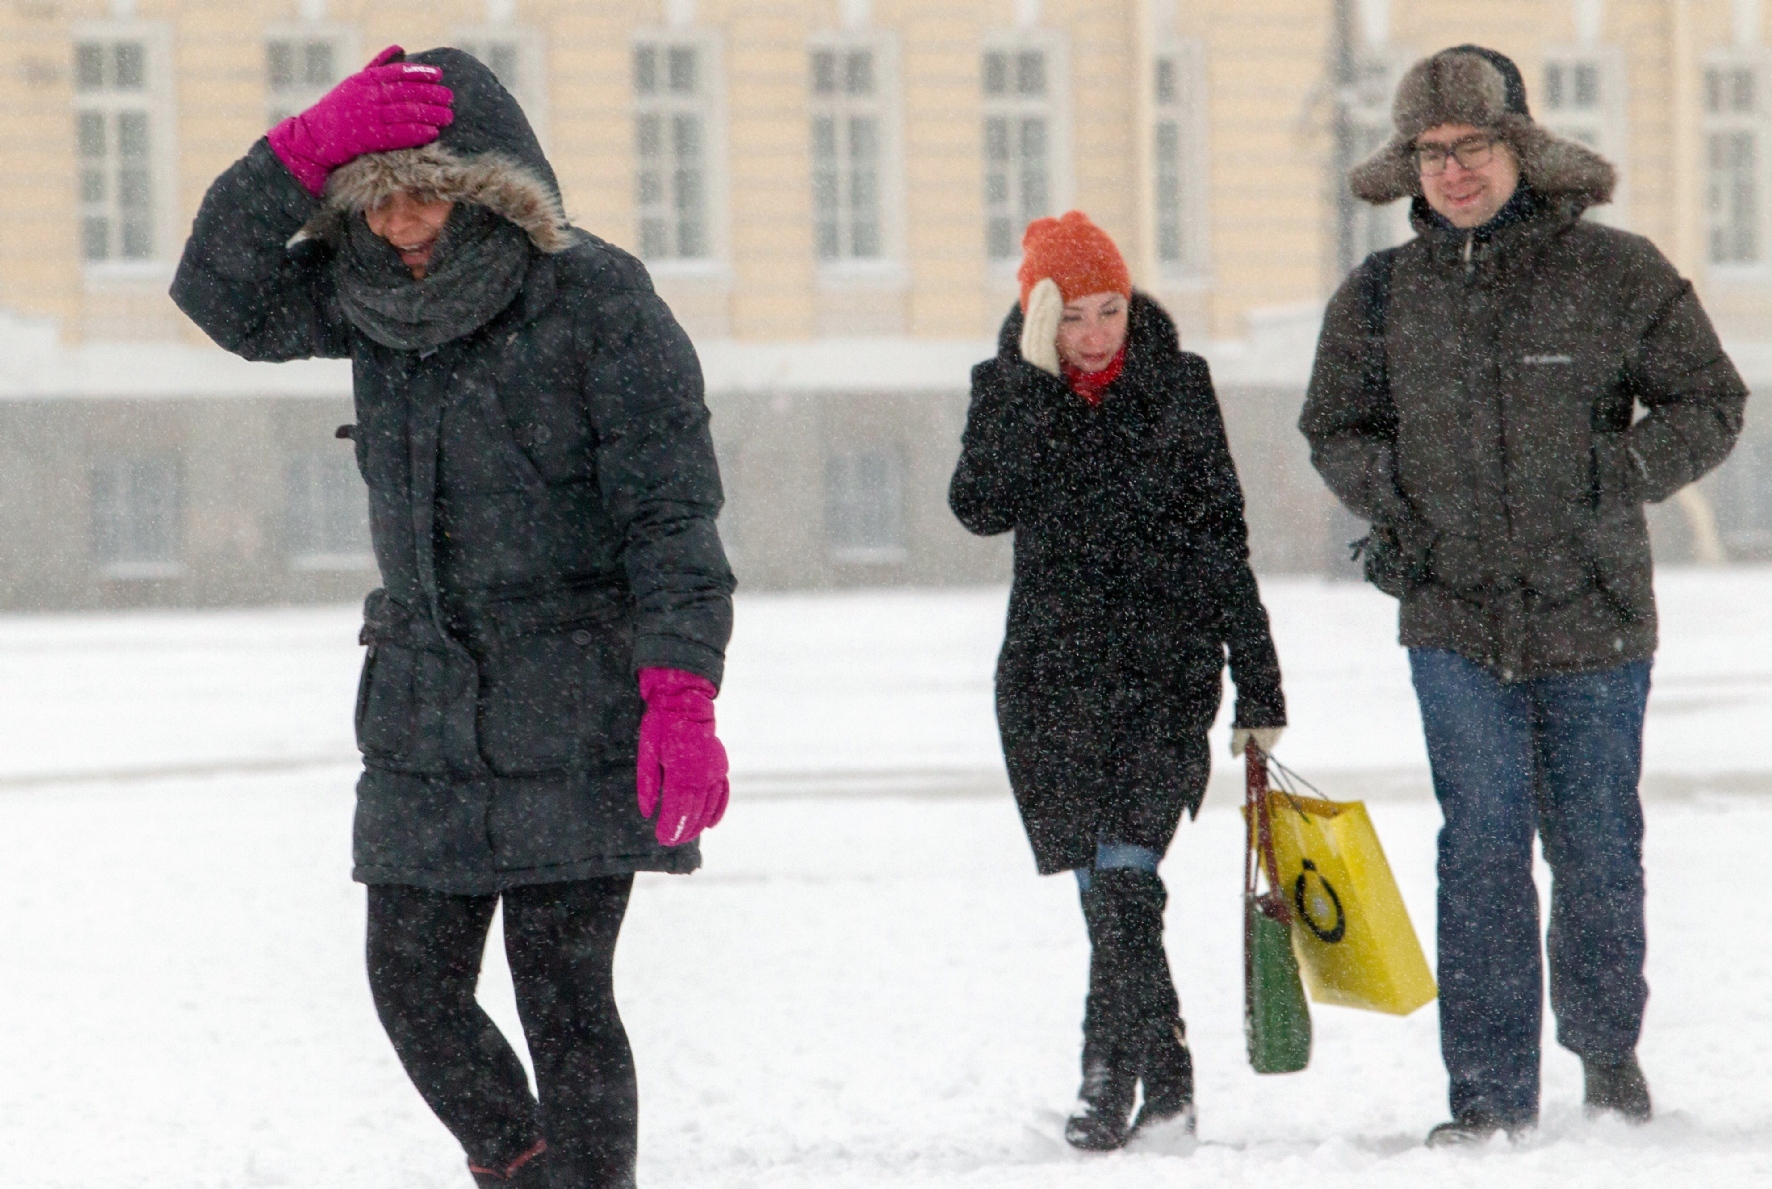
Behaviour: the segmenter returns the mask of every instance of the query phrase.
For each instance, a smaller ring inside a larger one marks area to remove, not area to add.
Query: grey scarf
[[[477,330],[504,310],[520,291],[530,261],[530,239],[514,224],[482,206],[457,202],[444,227],[424,279],[416,281],[391,245],[370,230],[362,214],[348,216],[334,262],[339,302],[352,323],[374,341],[398,350],[427,351]]]

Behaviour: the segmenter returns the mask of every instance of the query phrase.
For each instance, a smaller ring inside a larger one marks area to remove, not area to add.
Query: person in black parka
[[[384,586],[366,600],[356,726],[364,760],[354,833],[354,878],[368,885],[369,976],[378,1012],[409,1075],[463,1146],[477,1184],[596,1189],[633,1185],[637,1112],[633,1063],[610,986],[613,953],[635,871],[690,872],[700,864],[695,836],[723,812],[728,787],[711,711],[731,627],[731,576],[714,524],[722,499],[696,353],[634,257],[566,224],[554,175],[518,104],[479,61],[450,48],[407,57],[394,46],[303,114],[279,125],[216,181],[205,198],[171,290],[179,306],[224,348],[249,359],[352,358],[356,424],[345,428],[369,491],[371,534]],[[509,1045],[473,997],[492,913],[503,898],[505,937],[540,1102]]]
[[[950,506],[965,528],[982,535],[1014,531],[1014,578],[997,679],[998,721],[1011,782],[1040,873],[1077,872],[1093,954],[1085,1019],[1081,1102],[1065,1131],[1081,1148],[1117,1148],[1135,1131],[1158,1123],[1193,1128],[1192,1065],[1161,934],[1166,894],[1155,870],[1185,813],[1198,812],[1210,770],[1207,733],[1218,711],[1227,648],[1237,695],[1233,753],[1250,741],[1270,750],[1286,720],[1278,662],[1248,555],[1243,501],[1206,364],[1180,348],[1174,324],[1154,301],[1132,291],[1125,263],[1111,239],[1078,211],[1029,225],[1020,275],[1023,299],[1003,325],[997,357],[976,366],[962,452],[950,489]],[[1129,1120],[1140,1080],[1145,1101],[1136,1121]]]

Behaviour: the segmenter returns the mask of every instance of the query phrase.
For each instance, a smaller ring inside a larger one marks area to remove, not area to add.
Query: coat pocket
[[[1525,551],[1522,579],[1540,609],[1562,606],[1588,593],[1594,587],[1594,575],[1587,533],[1576,533],[1564,538],[1537,543]]]
[[[370,642],[359,683],[356,722],[358,748],[373,765],[399,771],[432,773],[443,771],[441,727],[443,710],[440,700],[446,656],[387,642]]]
[[[375,766],[397,771],[436,773],[444,769],[442,735],[443,703],[449,657],[435,650],[417,647],[411,612],[378,588],[366,597],[360,642],[368,646],[360,676],[354,726],[360,752]]]
[[[1645,515],[1640,504],[1625,507],[1615,507],[1600,513],[1586,543],[1595,583],[1623,622],[1633,623],[1649,615],[1654,606],[1652,553]]]
[[[482,756],[495,773],[507,776],[525,776],[581,769],[591,762],[634,754],[642,705],[634,672],[631,634],[612,624],[592,622],[568,625],[504,639],[483,660],[478,734]]]
[[[1629,432],[1608,432],[1594,434],[1592,450],[1593,481],[1592,486],[1592,501],[1597,515],[1602,521],[1620,510],[1635,507],[1643,502],[1641,491],[1643,478],[1629,450]]]
[[[1354,557],[1361,563],[1363,578],[1383,593],[1398,599],[1406,597],[1429,579],[1428,559],[1434,538],[1412,525],[1404,529],[1381,521],[1372,523],[1368,536],[1355,543]]]

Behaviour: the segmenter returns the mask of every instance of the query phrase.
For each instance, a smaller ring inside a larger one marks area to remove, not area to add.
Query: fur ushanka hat
[[[1553,135],[1530,118],[1523,78],[1513,61],[1501,53],[1473,45],[1460,45],[1416,62],[1400,81],[1391,111],[1396,133],[1388,143],[1349,173],[1350,190],[1360,199],[1376,206],[1423,194],[1412,147],[1417,135],[1443,124],[1466,124],[1493,131],[1514,150],[1524,178],[1542,197],[1575,201],[1583,208],[1610,202],[1616,183],[1616,169],[1603,158],[1582,144]]]

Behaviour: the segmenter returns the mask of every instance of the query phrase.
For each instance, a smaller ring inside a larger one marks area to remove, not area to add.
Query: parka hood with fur
[[[306,224],[299,236],[335,241],[345,216],[369,210],[400,190],[484,206],[521,228],[538,250],[554,254],[577,242],[564,214],[558,181],[520,105],[484,64],[461,50],[440,47],[402,59],[442,69],[442,82],[454,91],[454,119],[433,143],[416,148],[366,154],[333,171],[325,185],[323,210]]]

